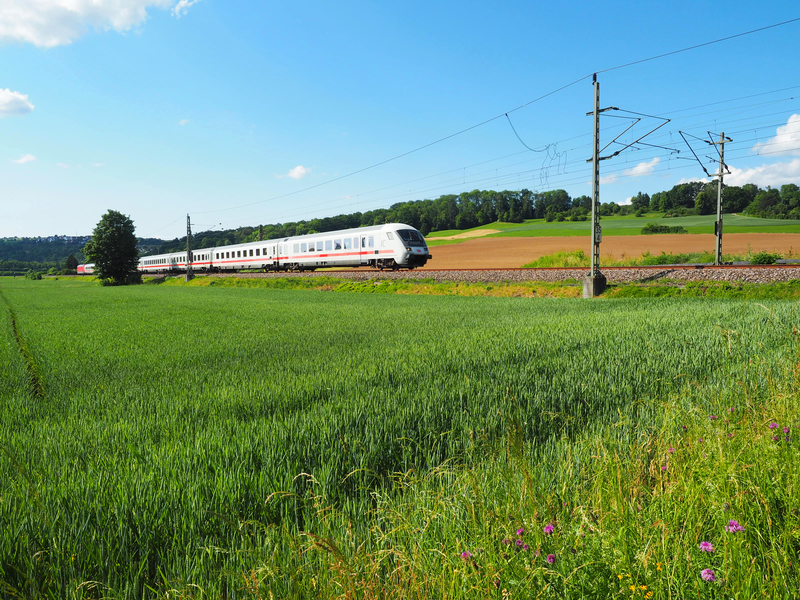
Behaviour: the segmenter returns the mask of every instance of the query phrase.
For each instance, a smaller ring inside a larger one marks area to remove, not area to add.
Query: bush
[[[659,225],[655,223],[647,223],[641,230],[641,234],[685,234],[689,232],[682,226],[673,226]]]
[[[763,251],[751,256],[749,261],[751,265],[759,265],[774,264],[777,260],[783,258],[780,254]]]
[[[25,277],[26,279],[35,280],[41,280],[42,278],[42,273],[40,272],[30,270],[26,272]]]

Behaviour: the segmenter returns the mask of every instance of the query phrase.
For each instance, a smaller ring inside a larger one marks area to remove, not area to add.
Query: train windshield
[[[425,242],[420,233],[415,230],[409,229],[399,230],[398,229],[397,233],[403,241],[407,244],[411,246],[425,246]]]

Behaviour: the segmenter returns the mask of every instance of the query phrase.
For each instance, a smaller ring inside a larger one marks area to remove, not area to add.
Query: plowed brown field
[[[583,249],[588,256],[590,241],[588,237],[528,237],[480,238],[451,245],[435,246],[430,249],[433,258],[424,269],[516,268],[531,262],[544,255],[562,251]],[[601,244],[601,265],[603,257],[623,258],[628,257],[638,257],[648,250],[653,254],[715,251],[716,237],[712,234],[681,234],[670,235],[606,236]],[[744,255],[750,250],[754,252],[766,251],[779,253],[785,256],[791,252],[800,253],[800,234],[732,233],[723,236],[723,253]]]

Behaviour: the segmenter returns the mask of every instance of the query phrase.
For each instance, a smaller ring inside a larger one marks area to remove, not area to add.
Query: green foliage
[[[682,226],[675,226],[659,225],[655,223],[647,223],[641,230],[641,234],[685,234],[689,232]]]
[[[137,240],[135,236],[135,228],[131,219],[125,215],[110,209],[102,218],[94,230],[92,238],[86,245],[83,251],[88,261],[95,263],[95,271],[98,277],[110,284],[119,285],[131,282],[131,275],[135,273],[138,260]]]
[[[31,280],[41,280],[43,276],[41,272],[37,271],[30,270],[25,273],[25,278]]]
[[[711,534],[732,597],[779,596],[781,589],[797,589],[797,549],[790,536],[797,528],[797,442],[775,445],[761,433],[769,417],[795,424],[798,402],[787,395],[766,409],[796,342],[794,305],[767,301],[761,306],[726,300],[549,300],[429,297],[376,294],[317,294],[303,291],[166,285],[103,289],[83,281],[2,280],[0,291],[16,314],[16,325],[38,367],[43,393],[38,400],[25,391],[26,368],[17,355],[9,310],[0,313],[0,523],[0,581],[23,597],[342,597],[390,597],[400,589],[412,597],[484,598],[495,594],[494,577],[515,596],[607,597],[618,591],[617,571],[675,598],[699,596],[697,543]],[[729,514],[746,525],[745,537],[725,539],[719,529]],[[531,552],[522,554],[501,544],[522,526]],[[734,406],[731,430],[707,418]],[[557,556],[552,566],[533,555],[537,549]],[[770,565],[770,580],[746,578]],[[459,557],[465,550],[474,553],[477,568]],[[557,527],[551,537],[541,531],[550,521]]]
[[[783,257],[777,253],[771,253],[766,251],[762,251],[754,254],[751,256],[749,262],[753,265],[762,265],[773,264]]]

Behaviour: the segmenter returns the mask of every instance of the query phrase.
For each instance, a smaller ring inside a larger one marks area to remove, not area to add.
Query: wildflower
[[[543,530],[545,534],[549,535],[553,533],[554,529],[554,525],[552,524],[547,524],[549,525],[545,526]]]
[[[732,412],[730,413],[734,412],[734,408],[733,407],[729,407],[728,410],[728,412]]]
[[[687,431],[687,426],[685,425],[683,425],[682,428],[683,431]]]
[[[460,554],[460,555],[463,560],[467,561],[473,556],[471,552],[467,551],[465,551]]]
[[[708,553],[714,552],[714,547],[711,543],[707,541],[704,541],[700,543],[698,547],[700,551],[706,552],[710,552]]]
[[[734,434],[732,433],[730,433],[726,436],[729,438],[735,437],[734,436]]]
[[[661,468],[662,471],[666,471],[667,469],[667,465],[663,465]]]
[[[515,542],[516,546],[520,547],[524,544],[523,543],[521,539],[517,539]]]
[[[701,573],[701,578],[706,581],[713,582],[714,582],[716,578],[715,575],[714,571],[711,569],[704,569]]]
[[[774,422],[770,422],[769,427],[769,429],[775,429],[779,427],[778,423]]]
[[[772,437],[773,441],[777,442],[781,440],[780,439],[779,436],[774,436]]]
[[[672,448],[669,448],[668,452],[671,454],[675,452],[675,448],[671,447]]]
[[[739,531],[744,531],[744,527],[739,524],[737,520],[730,520],[728,524],[725,528],[727,532],[731,533],[735,533]]]
[[[788,434],[790,430],[791,429],[787,426],[785,426],[782,431],[783,431],[784,434]]]
[[[785,439],[786,442],[790,442],[791,439],[790,436],[787,435]]]
[[[715,420],[719,418],[715,415],[711,415],[709,416],[710,420]]]
[[[499,579],[495,579],[493,582],[494,585],[496,589],[499,589],[501,584],[500,580]]]
[[[554,554],[548,554],[546,558],[546,560],[550,565],[554,564],[556,558]]]
[[[523,550],[525,551],[529,551],[530,549],[529,545],[528,544],[524,544],[523,546]]]
[[[641,585],[640,584],[639,589],[643,591],[647,590],[647,586],[645,585]]]
[[[703,441],[703,438],[699,438],[698,441],[698,443],[703,443],[704,439]]]
[[[662,563],[658,562],[657,564],[656,562],[657,570],[658,571],[662,571]]]
[[[653,593],[652,591],[648,591],[645,595],[644,597],[649,600],[649,599],[653,597]]]
[[[522,536],[525,532],[524,528],[520,528],[516,530],[517,537],[518,536]]]
[[[623,579],[623,575],[622,574],[618,574],[618,579],[621,580]]]
[[[630,591],[635,593],[636,589],[636,586],[634,585],[630,585],[629,587]]]

